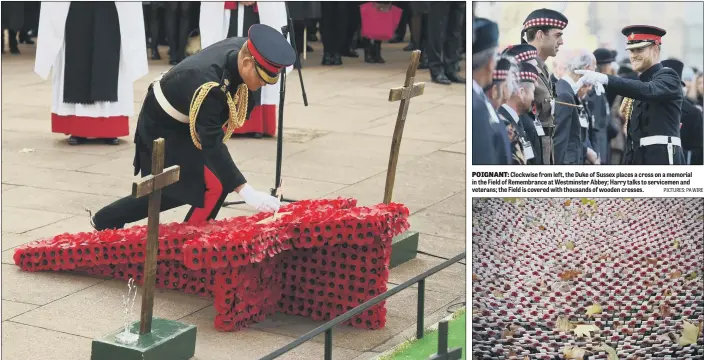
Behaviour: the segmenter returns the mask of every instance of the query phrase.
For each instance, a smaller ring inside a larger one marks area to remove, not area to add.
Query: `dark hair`
[[[542,31],[543,33],[547,34],[550,29],[554,29],[555,28],[544,26],[546,27],[536,27],[526,30],[526,39],[529,43],[530,42],[534,41],[538,31]]]
[[[608,68],[611,67],[611,63],[607,63],[603,64],[597,64],[597,71],[601,73],[605,73]]]

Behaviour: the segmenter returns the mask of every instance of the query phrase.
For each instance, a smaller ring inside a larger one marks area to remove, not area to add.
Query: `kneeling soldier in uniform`
[[[639,80],[630,80],[611,75],[607,75],[592,71],[580,70],[576,73],[585,74],[582,78],[585,83],[603,84],[608,92],[612,92],[625,97],[627,111],[631,113],[627,125],[627,141],[623,164],[655,165],[685,164],[680,136],[680,122],[683,97],[680,79],[676,71],[663,66],[659,61],[662,42],[662,37],[666,34],[665,30],[650,26],[628,26],[621,31],[627,38],[626,49],[630,51],[630,58],[633,70],[639,73]]]
[[[267,84],[276,84],[280,71],[294,62],[296,53],[281,33],[270,27],[258,24],[251,27],[247,38],[230,38],[214,44],[179,63],[150,85],[139,116],[135,138],[134,175],[148,176],[151,172],[152,142],[160,137],[165,139],[165,167],[176,165],[180,166],[180,180],[162,190],[161,212],[187,204],[192,206],[184,222],[197,222],[215,218],[227,195],[233,191],[237,192],[247,204],[261,211],[277,211],[280,205],[279,200],[265,193],[254,190],[233,162],[225,142],[244,121],[249,105],[250,93]],[[124,227],[126,223],[142,220],[148,216],[148,197],[138,198],[127,196],[101,209],[92,219],[93,226],[98,230]]]

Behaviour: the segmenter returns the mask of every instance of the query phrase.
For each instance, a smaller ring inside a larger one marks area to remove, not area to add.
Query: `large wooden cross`
[[[133,182],[132,195],[137,198],[149,195],[148,216],[148,230],[146,252],[144,268],[144,280],[142,298],[140,322],[140,334],[146,334],[151,332],[156,271],[158,244],[159,218],[161,207],[161,196],[163,188],[179,181],[180,167],[176,165],[164,170],[165,141],[162,137],[153,141],[151,175],[145,177],[138,182]]]
[[[421,50],[416,50],[412,52],[411,61],[406,72],[406,76],[404,86],[390,89],[389,100],[391,102],[401,100],[400,104],[392,140],[391,149],[386,180],[383,203],[387,204],[391,201],[402,136],[411,97],[423,95],[424,91],[425,83],[414,83],[415,77],[421,54]]]

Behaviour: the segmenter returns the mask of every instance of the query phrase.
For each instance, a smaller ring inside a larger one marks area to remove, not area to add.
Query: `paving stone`
[[[418,250],[431,254],[447,258],[451,258],[461,253],[466,250],[466,242],[464,238],[460,239],[455,239],[442,237],[421,233],[419,236],[419,243]]]
[[[333,329],[333,342],[334,346],[355,350],[361,352],[370,350],[387,339],[399,332],[413,321],[394,313],[387,313],[387,322],[385,328],[375,330],[357,329],[350,326],[338,326]],[[264,321],[253,326],[257,330],[296,338],[310,331],[323,324],[323,321],[314,321],[308,318],[277,313]],[[324,333],[310,340],[319,343],[324,343]]]
[[[306,106],[294,104],[285,107],[287,114],[284,120],[286,127],[319,130],[334,132],[349,132],[358,131],[364,129],[369,122],[394,113],[397,110],[392,107],[381,109],[373,107],[341,111],[340,107],[322,105]]]
[[[13,189],[14,188],[16,188],[20,185],[3,184],[2,184],[1,188],[2,192]]]
[[[412,225],[413,230],[432,235],[451,238],[462,239],[466,238],[466,225],[465,221],[459,221],[465,217],[426,210],[412,215],[409,219],[409,221]]]
[[[429,208],[430,211],[438,212],[456,215],[461,216],[466,216],[466,209],[467,205],[466,200],[466,191],[462,191],[434,205]]]
[[[30,166],[18,165],[5,165],[6,169],[4,180],[10,183],[22,183],[23,185],[37,188],[63,190],[66,191],[121,197],[131,193],[131,188],[132,184],[131,179],[106,175],[66,170],[39,168]],[[123,175],[131,173],[124,172]]]
[[[364,352],[357,357],[352,360],[376,360],[380,353],[376,352]]]
[[[401,317],[411,320],[415,322],[417,318],[417,304],[418,294],[417,287],[412,288],[407,288],[392,296],[386,300],[386,305],[387,311],[396,314]],[[428,290],[426,286],[424,309],[424,314],[427,316],[441,308],[445,308],[455,300],[457,296],[453,294],[446,293]],[[388,291],[397,286],[389,284]]]
[[[2,300],[2,321],[8,320],[14,317],[22,314],[29,311],[37,308],[37,305],[23,303],[5,300]]]
[[[3,194],[3,206],[47,211],[52,212],[75,215],[86,215],[85,209],[90,208],[94,209],[109,204],[120,197],[114,196],[107,196],[72,192],[60,190],[44,189],[29,187],[21,187],[7,192]]]
[[[198,326],[195,360],[230,360],[235,353],[238,359],[258,359],[282,347],[295,340],[295,337],[263,331],[252,327],[236,332],[219,332],[214,329],[212,323],[216,312],[211,306],[178,321],[180,321]],[[318,359],[323,357],[323,345],[311,340],[290,351],[280,358],[291,359]],[[336,341],[335,334],[333,340],[333,359],[347,360],[357,357],[360,353],[356,351],[340,347]]]
[[[302,179],[315,180],[332,183],[349,185],[356,183],[379,173],[380,169],[350,166],[344,161],[329,164],[308,162],[295,157],[286,159],[282,162],[282,177],[288,178],[291,177]],[[254,173],[271,175],[275,174],[276,164],[274,161],[269,161],[257,159],[253,159],[242,163],[239,167],[241,171]]]
[[[104,144],[90,144],[90,146],[73,146],[68,144],[66,135],[60,134],[51,134],[51,136],[42,133],[19,131],[3,131],[2,150],[18,151],[25,148],[29,148],[67,152],[78,154],[101,155],[111,155],[124,149],[130,145],[125,144],[119,146]],[[46,107],[8,107],[3,108],[3,116],[10,118],[14,116],[5,112],[18,111],[30,112],[35,114],[46,111]]]
[[[444,116],[437,112],[443,105],[439,105],[420,113],[407,117],[404,127],[403,139],[421,139],[433,141],[446,142],[454,143],[465,139],[466,115],[457,113],[451,116]],[[386,136],[392,136],[395,125],[395,118],[385,118],[383,124],[360,132],[362,134]]]
[[[428,178],[420,175],[412,175],[405,173],[396,173],[392,201],[402,203],[407,206],[412,213],[417,212],[441,201],[465,189],[465,183],[449,180]],[[383,199],[386,176],[386,171],[373,177],[329,194],[325,197],[347,196],[357,198],[360,205],[369,205],[381,203]],[[419,231],[411,217],[411,230]]]
[[[9,321],[3,321],[2,328],[3,358],[8,359],[27,359],[29,353],[33,359],[52,360],[65,360],[90,359],[91,343],[92,339],[49,330],[39,327],[29,326]]]
[[[462,295],[466,293],[466,266],[456,263],[427,278],[425,288],[428,290],[453,294],[458,295]],[[390,270],[389,282],[400,284],[446,261],[420,254],[418,254],[417,258],[413,259]],[[461,261],[466,263],[466,259]]]
[[[450,152],[461,153],[466,155],[466,150],[467,144],[466,146],[466,141],[461,141],[449,146],[442,149],[440,150]]]
[[[36,240],[52,237],[64,233],[92,232],[94,229],[90,224],[88,212],[81,215],[75,215],[69,218],[47,225],[34,229],[22,234],[29,238]]]
[[[109,280],[97,285],[72,294],[52,303],[14,318],[13,321],[29,325],[38,326],[48,329],[91,338],[99,337],[123,326],[123,314],[122,295],[127,293],[126,281]],[[169,319],[178,319],[193,313],[212,304],[212,300],[172,291],[156,289],[154,299],[154,316]],[[141,296],[142,290],[139,286],[134,307],[132,320],[138,320],[141,307]]]
[[[14,248],[20,245],[28,243],[38,239],[38,238],[32,235],[26,234],[28,233],[22,234],[12,233],[2,231],[2,237],[0,242],[2,245],[2,251]]]
[[[103,155],[92,155],[81,153],[68,152],[59,150],[40,149],[36,149],[32,152],[19,152],[23,149],[6,151],[3,147],[2,156],[3,166],[8,164],[30,166],[53,169],[74,170],[93,165],[110,160],[110,158]],[[31,143],[26,148],[31,149]]]
[[[14,203],[12,201],[14,193],[20,191],[24,192],[24,188],[18,188],[10,192],[5,193],[3,197],[4,203],[2,208],[3,232],[22,233],[34,229],[71,217],[69,214],[32,209],[9,206]],[[3,240],[3,249],[5,249],[5,245]]]
[[[132,151],[129,158],[119,158],[80,168],[81,174],[89,173],[107,175],[116,179],[121,179],[122,187],[126,184],[140,178],[140,175],[133,176],[134,171],[133,160],[134,152]],[[128,187],[127,192],[131,189]]]
[[[1,258],[1,263],[3,264],[7,264],[14,265],[13,255],[14,253],[14,249],[10,249],[8,250],[2,251]]]
[[[427,177],[454,180],[460,182],[466,180],[465,163],[466,156],[462,154],[451,153],[447,152],[438,151],[398,165],[397,172],[405,172],[411,174],[419,174]]]
[[[27,272],[21,271],[17,266],[2,264],[2,299],[7,300],[39,305],[44,305],[57,300],[81,290],[91,287],[98,283],[103,281],[102,279],[86,277],[86,276],[62,273],[46,272]]]
[[[283,196],[296,200],[303,199],[320,198],[332,192],[336,191],[345,187],[345,185],[321,181],[310,180],[291,177],[287,177],[282,172],[282,177],[284,180],[284,191]],[[274,185],[275,177],[270,175],[264,174],[251,173],[245,175],[248,182],[256,189],[260,191],[269,192]],[[231,194],[230,197],[238,200],[242,200],[240,196],[236,194]]]

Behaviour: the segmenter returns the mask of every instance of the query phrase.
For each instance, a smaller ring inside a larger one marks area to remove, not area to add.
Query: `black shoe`
[[[399,35],[400,34],[396,34],[387,42],[390,43],[399,43],[403,41],[403,36]]]
[[[258,133],[253,133],[252,137],[256,139],[260,139],[263,138],[263,135],[264,134],[256,132]]]
[[[450,79],[443,73],[436,75],[431,75],[432,82],[439,84],[445,85],[449,85],[452,83]]]
[[[154,60],[161,60],[161,57],[157,48],[152,48],[151,51],[151,59]]]
[[[365,63],[374,63],[376,62],[375,59],[373,52],[371,49],[365,49],[364,52],[364,59]]]
[[[456,72],[451,72],[453,73],[447,73],[446,76],[450,81],[456,83],[460,83],[464,84],[466,83],[466,79],[462,77]]]
[[[117,138],[107,138],[109,139],[104,139],[105,143],[111,145],[119,145],[120,143],[119,139]]]
[[[70,136],[68,140],[69,145],[78,145],[84,142],[85,140],[85,138],[73,136]]]
[[[335,53],[334,55],[333,53],[333,65],[342,65],[342,61],[341,56],[339,53]]]
[[[373,46],[374,51],[373,52],[374,61],[377,63],[385,63],[385,61],[381,56],[381,42],[375,42],[375,44]]]
[[[403,51],[411,51],[416,50],[418,49],[415,43],[416,42],[410,41],[407,46],[403,48]]]
[[[178,65],[180,61],[179,60],[171,59],[169,62],[169,64],[173,66]]]
[[[324,53],[323,58],[321,64],[324,65],[328,66],[330,65],[334,65],[333,55],[329,53]]]
[[[316,34],[314,33],[309,33],[307,36],[307,41],[310,42],[317,42],[318,40],[318,38]]]
[[[425,53],[422,53],[420,58],[419,63],[418,69],[429,69],[429,64],[427,56],[426,57]]]
[[[309,52],[314,52],[314,48],[312,46],[308,45],[306,45],[306,51]]]
[[[359,55],[355,50],[349,49],[345,49],[347,50],[343,50],[340,55],[345,57],[358,58],[359,56]]]
[[[10,53],[15,55],[19,55],[20,53],[19,49],[15,46],[16,47],[10,47]]]

